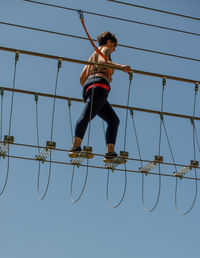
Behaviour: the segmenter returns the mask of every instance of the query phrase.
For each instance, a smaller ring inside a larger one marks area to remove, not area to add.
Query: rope
[[[35,31],[43,32],[52,34],[57,35],[68,37],[85,40],[89,40],[88,38],[76,35],[68,34],[54,31],[48,30],[46,30],[38,28],[27,26],[15,24],[3,22],[0,21],[0,25],[1,24],[14,27],[20,28],[27,29]],[[175,58],[179,58],[181,59],[193,61],[200,62],[200,59],[189,57],[182,56],[174,54],[163,52],[147,49],[137,47],[128,45],[120,44],[117,45],[120,47],[122,47],[136,50],[140,51],[145,52],[156,54],[173,57]],[[91,40],[95,41],[97,40],[93,39]]]
[[[139,24],[140,25],[152,27],[167,30],[182,33],[196,36],[200,36],[200,34],[188,31],[180,30],[174,28],[162,26],[157,25],[148,23],[141,22],[139,21],[133,20],[117,17],[112,16],[103,14],[86,11],[84,11],[82,12],[88,14],[92,15],[106,18],[123,21],[131,23]],[[24,0],[24,1],[33,3],[43,5],[57,8],[62,9],[73,11],[77,11],[77,9],[60,6],[51,4],[38,2],[30,0]]]
[[[194,168],[195,180],[195,192],[193,200],[191,205],[187,210],[183,212],[179,210],[177,203],[178,187],[178,178],[176,178],[175,191],[175,207],[178,213],[182,215],[187,215],[193,208],[196,202],[198,189],[197,180],[197,175],[196,168]],[[195,120],[191,119],[191,123],[193,128],[193,150],[194,160],[196,160],[196,156],[195,139],[195,133],[196,131],[194,121]],[[196,82],[195,87],[194,103],[193,106],[193,117],[195,116],[196,106],[196,100],[198,88],[198,84]],[[197,141],[198,146],[199,146],[199,142]],[[197,134],[196,132],[196,136],[197,138]],[[198,138],[197,139],[198,141]]]
[[[49,188],[50,180],[51,176],[52,160],[52,151],[50,148],[50,159],[48,175],[47,183],[45,189],[45,190],[42,196],[41,197],[40,190],[40,175],[41,161],[39,161],[38,169],[37,186],[38,198],[39,200],[43,200],[45,198]],[[58,78],[60,69],[62,64],[62,60],[60,58],[58,61],[57,69],[55,86],[54,93],[53,108],[52,113],[51,130],[50,138],[52,142],[53,136],[54,123],[55,109],[55,102],[57,89],[58,83]],[[40,151],[39,148],[39,130],[38,113],[38,109],[37,104],[38,100],[36,96],[35,102],[36,100],[36,119],[37,135],[38,147],[38,151]]]
[[[186,18],[200,21],[200,18],[190,16],[182,14],[171,12],[163,10],[152,8],[144,6],[142,6],[130,3],[123,2],[115,0],[106,0],[108,1],[121,4],[135,7],[144,9],[157,12],[173,15],[178,16],[184,18]],[[26,1],[31,1],[29,0],[23,0]]]
[[[1,100],[1,106],[0,117],[1,115],[0,120],[0,139],[2,142],[2,134],[3,136],[2,128],[3,114],[3,105],[4,93],[4,89],[2,88],[0,88]]]
[[[142,203],[145,211],[149,212],[153,212],[157,206],[160,198],[161,188],[161,173],[160,164],[158,164],[159,168],[159,179],[158,188],[158,192],[155,204],[154,203],[153,207],[150,209],[149,210],[145,204],[144,197],[144,174],[142,174]],[[162,89],[161,104],[160,121],[159,139],[158,152],[159,157],[161,152],[161,148],[162,130],[162,124],[163,114],[164,96],[164,91],[166,82],[166,78],[164,76],[162,83]]]
[[[108,172],[107,175],[106,192],[106,199],[109,206],[109,207],[114,208],[116,208],[120,206],[124,199],[126,193],[127,187],[127,178],[126,163],[124,163],[124,189],[121,197],[118,203],[115,204],[115,205],[111,203],[111,201],[109,199],[109,182],[110,172],[108,168]],[[124,136],[124,150],[125,152],[126,144],[127,126],[128,118],[128,109],[126,109],[125,129]],[[129,105],[130,95],[130,91],[131,83],[133,78],[133,74],[132,71],[129,75],[129,84],[128,91],[127,104],[127,108]]]
[[[75,169],[75,165],[73,165],[73,169],[72,173],[70,189],[70,196],[71,200],[73,203],[77,203],[81,198],[85,190],[86,185],[87,183],[89,167],[89,160],[87,157],[87,161],[85,177],[84,181],[83,186],[79,195],[75,200],[73,197],[73,185]],[[92,115],[93,102],[94,94],[94,88],[93,86],[92,91],[91,104],[90,109],[89,126],[88,130],[87,147],[89,146],[90,134],[91,125]],[[96,66],[94,66],[94,75],[95,77],[96,70]],[[72,125],[71,126],[72,128]]]
[[[9,126],[8,135],[9,137],[11,132],[12,118],[13,107],[14,97],[14,93],[16,78],[16,73],[17,63],[19,59],[19,53],[20,52],[16,51],[15,56],[15,64],[14,69],[13,82],[11,102],[10,115]],[[3,194],[5,189],[7,185],[9,173],[10,162],[9,158],[10,154],[10,148],[8,143],[8,155],[7,166],[7,170],[5,180],[1,191],[0,192],[0,197]],[[2,127],[3,109],[3,90],[1,93],[2,98],[1,105],[1,141],[2,139]]]
[[[70,124],[70,129],[71,133],[72,145],[73,143],[73,132],[72,123],[71,110],[71,99],[69,99],[68,102],[68,109]]]

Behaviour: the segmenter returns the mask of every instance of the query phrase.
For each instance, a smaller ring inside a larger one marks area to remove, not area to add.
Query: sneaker
[[[80,147],[72,147],[69,151],[69,157],[72,158],[77,158],[79,154],[82,150],[82,148]]]
[[[108,152],[110,153],[106,153],[104,158],[104,162],[107,163],[112,163],[113,161],[113,159],[117,158],[118,154],[115,152]]]

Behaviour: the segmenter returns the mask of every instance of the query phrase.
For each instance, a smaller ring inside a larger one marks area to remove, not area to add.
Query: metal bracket
[[[106,163],[105,166],[107,169],[111,169],[112,171],[113,172],[117,166],[121,164],[125,164],[127,161],[128,156],[128,152],[124,151],[120,151],[120,155],[112,160],[110,163]]]
[[[1,144],[0,142],[0,157],[1,157],[5,158],[7,153],[9,149],[9,145],[14,143],[14,136],[4,135],[4,140]]]
[[[190,166],[186,166],[181,169],[178,171],[173,173],[173,175],[180,178],[181,179],[183,178],[185,174],[186,174],[194,168],[198,168],[199,166],[199,162],[195,160],[191,160],[190,162]]]
[[[83,146],[83,150],[78,154],[76,158],[72,159],[71,160],[71,164],[75,165],[79,168],[82,163],[84,160],[85,159],[91,159],[95,156],[94,155],[92,152],[92,147],[90,146]]]
[[[149,174],[149,172],[159,164],[163,162],[163,156],[155,155],[154,157],[154,161],[148,163],[145,167],[141,168],[139,168],[139,172],[144,173],[147,175]]]
[[[44,147],[40,153],[35,156],[35,159],[41,161],[43,164],[46,161],[52,150],[55,150],[56,146],[56,142],[51,141],[47,141],[46,143],[46,147]]]

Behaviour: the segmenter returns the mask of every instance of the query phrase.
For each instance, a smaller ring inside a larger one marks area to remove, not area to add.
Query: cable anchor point
[[[163,88],[166,84],[166,77],[163,77],[162,80],[162,82]]]
[[[60,69],[62,65],[62,59],[60,57],[58,60],[58,68]]]
[[[19,59],[19,53],[21,52],[17,51],[16,50],[15,59],[16,64]]]
[[[199,84],[197,81],[195,84],[195,93],[197,93]]]
[[[132,81],[133,77],[133,72],[131,72],[129,73],[129,77],[130,83]]]
[[[82,10],[77,10],[77,12],[79,16],[80,19],[84,19],[84,16]]]

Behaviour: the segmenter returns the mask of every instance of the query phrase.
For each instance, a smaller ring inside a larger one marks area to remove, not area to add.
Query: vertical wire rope
[[[143,206],[145,211],[151,213],[149,212],[153,212],[157,206],[160,198],[161,188],[161,173],[160,164],[158,164],[159,168],[159,181],[158,192],[155,204],[154,203],[153,207],[150,209],[149,210],[145,204],[144,197],[144,174],[142,174],[142,200]],[[161,103],[160,120],[159,140],[158,149],[158,155],[160,156],[161,151],[161,147],[162,131],[162,125],[163,115],[164,97],[164,91],[166,82],[166,78],[164,77],[163,76],[162,86]]]
[[[116,208],[120,206],[124,199],[126,193],[127,187],[127,178],[126,163],[124,163],[124,171],[125,169],[124,176],[124,189],[121,198],[118,203],[114,205],[110,202],[109,197],[109,180],[110,172],[108,168],[108,171],[107,175],[106,192],[106,197],[108,205],[112,208]],[[124,150],[125,152],[126,145],[127,131],[128,113],[128,109],[130,97],[130,92],[131,84],[133,77],[133,72],[129,73],[129,84],[128,91],[127,104],[126,115],[125,124],[124,141]]]
[[[38,198],[39,200],[43,200],[45,198],[49,188],[50,180],[51,176],[52,160],[52,151],[50,148],[50,156],[49,169],[47,183],[45,189],[45,190],[42,196],[41,197],[40,190],[40,161],[39,164],[38,175],[37,186]],[[53,136],[54,123],[55,109],[55,103],[57,90],[58,82],[58,78],[60,69],[62,64],[62,60],[60,59],[59,58],[57,68],[56,79],[54,93],[53,109],[52,112],[51,130],[51,134],[50,138],[52,142]]]
[[[177,211],[180,215],[185,215],[189,214],[189,213],[193,208],[196,202],[198,189],[197,180],[197,175],[196,168],[194,168],[195,180],[195,192],[193,201],[190,207],[184,212],[180,211],[177,204],[178,185],[178,178],[176,178],[175,189],[175,207]],[[195,128],[194,119],[193,119],[195,115],[196,107],[196,100],[198,88],[198,84],[195,84],[195,93],[194,97],[193,112],[193,118],[191,120],[192,125],[193,129],[193,152],[194,160],[196,160],[196,155],[195,132],[196,131]]]
[[[15,63],[14,70],[13,81],[13,85],[12,90],[13,88],[11,100],[10,113],[9,126],[8,135],[9,137],[11,132],[12,118],[13,109],[14,97],[14,91],[16,79],[16,73],[17,65],[19,58],[19,53],[20,52],[16,51],[15,56]],[[0,192],[0,197],[3,194],[5,189],[7,185],[9,173],[10,164],[10,160],[9,158],[10,154],[10,150],[9,143],[8,144],[8,149],[7,164],[7,168],[6,177],[1,191]],[[3,102],[2,104],[2,117],[3,115]],[[2,128],[2,125],[1,126]],[[2,129],[1,130],[2,132]]]
[[[70,198],[73,203],[77,203],[81,198],[85,190],[86,185],[87,183],[89,167],[88,168],[89,163],[89,159],[87,157],[87,161],[85,177],[84,181],[83,186],[79,195],[75,200],[73,197],[73,185],[75,170],[75,165],[73,165],[73,169],[72,173],[70,189]],[[87,147],[89,146],[90,136],[91,125],[92,115],[93,102],[94,94],[94,87],[92,87],[92,93],[90,109],[89,126],[88,130]],[[97,69],[95,65],[94,67],[94,76],[95,78],[96,71]]]
[[[4,97],[3,99],[4,95],[4,91],[3,88],[0,89],[1,93],[1,107],[0,116],[1,114],[0,123],[0,141],[2,141],[2,140],[3,131],[2,133],[3,128],[2,130],[3,126],[2,128],[3,114],[3,101]]]

